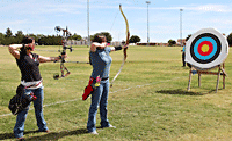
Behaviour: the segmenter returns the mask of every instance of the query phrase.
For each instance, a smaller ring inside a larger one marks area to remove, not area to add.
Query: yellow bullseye
[[[209,45],[208,44],[204,44],[202,47],[202,51],[204,52],[208,52],[209,50]]]

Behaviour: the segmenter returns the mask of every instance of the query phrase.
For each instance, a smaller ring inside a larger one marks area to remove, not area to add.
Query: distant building
[[[122,45],[122,42],[118,41],[112,41],[114,42],[110,42],[110,46],[111,45],[115,46]]]
[[[83,41],[87,41],[88,39],[88,37],[82,37],[82,38]]]
[[[67,43],[69,45],[87,45],[88,42],[85,40],[79,40],[81,41],[73,40],[68,40]],[[92,43],[90,40],[90,45]]]
[[[177,40],[176,44],[179,45],[181,45],[181,39],[177,39]],[[187,43],[186,39],[182,39],[182,45],[186,45],[186,41]]]
[[[154,44],[157,45],[161,47],[168,47],[168,43],[164,43],[160,42],[162,43],[158,43]]]
[[[168,43],[161,43],[163,42],[160,43],[150,42],[149,45],[154,46],[163,47],[167,47],[168,45]],[[136,44],[139,45],[147,45],[146,41],[145,43],[140,42]]]

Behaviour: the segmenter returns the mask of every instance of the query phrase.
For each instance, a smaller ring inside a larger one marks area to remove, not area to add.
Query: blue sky
[[[150,35],[150,42],[166,42],[170,39],[176,40],[180,38],[180,8],[183,8],[182,15],[182,37],[186,38],[188,34],[192,34],[203,28],[212,27],[217,29],[218,31],[227,35],[232,32],[232,1],[228,0],[182,0],[150,0],[149,11]],[[0,32],[5,33],[8,26],[14,34],[18,31],[23,31],[24,34],[31,33],[48,35],[57,34],[54,30],[55,26],[68,27],[71,33],[76,33],[82,36],[87,36],[87,0],[0,0]],[[110,32],[114,40],[112,41],[125,40],[125,25],[124,20],[118,8],[119,3],[121,3],[124,12],[129,22],[131,35],[138,35],[143,43],[147,41],[147,7],[146,0],[89,0],[90,24],[90,35],[100,32]]]

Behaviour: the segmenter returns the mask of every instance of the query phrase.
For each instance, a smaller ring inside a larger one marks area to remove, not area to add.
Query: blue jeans
[[[31,90],[25,89],[25,92],[22,97],[32,97],[29,95],[31,91],[32,92],[36,95],[37,99],[34,102],[35,113],[37,121],[38,130],[39,132],[43,132],[49,129],[48,128],[46,125],[46,123],[43,116],[43,103],[44,95],[43,88],[38,88],[40,89]],[[21,113],[17,115],[16,119],[16,123],[14,128],[14,132],[15,138],[22,138],[23,136],[24,126],[24,122],[28,114],[28,111],[30,106],[29,104],[28,108],[24,109]]]
[[[96,122],[96,118],[97,108],[100,103],[100,109],[101,123],[101,127],[108,127],[110,125],[108,120],[107,117],[107,112],[108,112],[107,108],[108,102],[109,84],[109,80],[105,81],[101,81],[101,82],[100,86],[97,86],[92,95],[92,104],[90,106],[89,110],[89,114],[87,126],[88,132],[92,132],[96,131],[96,127],[95,126]]]

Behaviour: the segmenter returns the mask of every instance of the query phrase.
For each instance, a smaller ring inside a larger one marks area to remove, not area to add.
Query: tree
[[[171,39],[168,41],[168,43],[169,45],[167,46],[172,47],[175,43],[176,45],[176,41],[175,41]]]
[[[37,34],[38,40],[38,44],[41,45],[43,44],[41,38],[45,35],[41,34]]]
[[[17,31],[17,33],[15,35],[15,43],[18,44],[22,43],[23,38],[24,36],[22,31]]]
[[[74,33],[74,35],[72,37],[73,40],[78,40],[79,41],[83,38],[81,36],[76,33]]]
[[[139,36],[135,35],[132,35],[130,38],[130,43],[135,43],[140,42],[140,40]]]
[[[110,33],[106,32],[101,32],[101,34],[105,35],[107,38],[107,42],[111,42],[112,41],[112,37],[111,37]]]
[[[6,32],[6,36],[9,37],[13,35],[13,34],[9,27],[8,27]]]
[[[227,41],[230,46],[232,43],[232,33],[228,35],[227,36]]]
[[[93,41],[94,39],[94,35],[90,35],[90,41]]]
[[[99,34],[105,35],[107,38],[107,42],[111,42],[112,38],[110,34],[111,33],[106,32],[102,32]]]
[[[3,43],[7,45],[13,43],[14,43],[14,39],[13,34],[9,27],[8,27],[6,32],[5,39],[5,43]]]
[[[97,33],[93,35],[94,37],[100,34],[101,35],[103,35],[107,37],[107,42],[111,42],[112,38],[110,34],[111,33],[105,32],[100,32],[102,33]],[[93,39],[94,39],[94,38],[93,37]]]
[[[0,44],[5,44],[5,34],[0,33]]]
[[[29,34],[30,37],[34,37],[36,43],[38,43],[38,37],[34,34]]]

